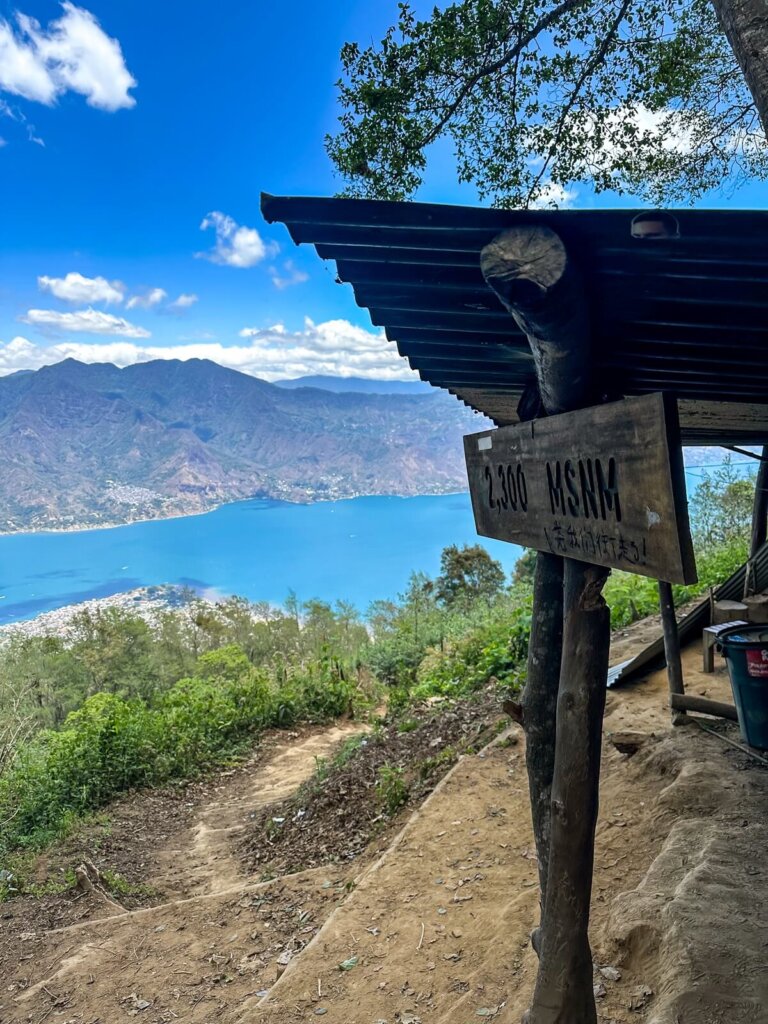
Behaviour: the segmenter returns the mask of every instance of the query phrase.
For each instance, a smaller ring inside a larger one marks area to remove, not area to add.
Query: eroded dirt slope
[[[609,694],[605,732],[637,731],[640,748],[631,758],[605,742],[601,814],[598,829],[592,929],[599,1011],[602,1022],[677,1024],[764,1024],[768,1019],[768,931],[768,879],[765,874],[767,775],[740,753],[694,725],[671,730],[663,672],[642,683]],[[502,742],[481,757],[463,759],[417,814],[399,840],[361,880],[346,902],[335,911],[312,944],[264,997],[251,997],[243,1008],[242,1023],[295,1024],[318,1016],[343,1024],[461,1024],[480,1019],[517,1023],[529,1003],[537,964],[528,937],[537,916],[537,891],[522,741],[509,748]],[[686,653],[686,672],[691,688],[726,697],[724,670],[706,678],[698,673],[699,651]],[[322,979],[320,996],[311,982]]]

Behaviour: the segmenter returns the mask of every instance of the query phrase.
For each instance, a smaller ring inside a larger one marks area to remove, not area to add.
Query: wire
[[[704,724],[697,718],[690,719],[702,730],[711,734],[765,765],[768,766],[768,759],[756,753],[748,747],[736,742],[714,729]]]

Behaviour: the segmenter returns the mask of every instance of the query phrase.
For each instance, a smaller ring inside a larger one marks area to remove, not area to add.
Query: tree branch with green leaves
[[[732,19],[727,38],[718,16],[729,3],[698,0],[460,0],[419,19],[411,3],[399,3],[398,19],[379,44],[363,48],[351,41],[342,50],[340,131],[327,139],[327,149],[346,185],[346,195],[402,200],[414,196],[425,176],[434,145],[441,139],[453,145],[458,181],[473,183],[482,199],[504,207],[557,205],[574,183],[589,182],[595,190],[635,194],[654,202],[691,200],[727,180],[733,188],[746,178],[768,176],[768,150],[758,108],[731,43]]]

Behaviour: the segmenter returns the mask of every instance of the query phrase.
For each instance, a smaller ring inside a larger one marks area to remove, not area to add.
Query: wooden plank
[[[696,400],[680,400],[678,404],[681,430],[684,438],[690,444],[700,443],[711,444],[713,437],[717,437],[720,443],[763,443],[768,441],[768,404],[746,402],[742,403]]]
[[[678,584],[697,581],[690,533],[675,400],[660,393],[566,413],[526,423],[473,434],[464,439],[470,490],[478,534]]]
[[[658,583],[665,656],[670,695],[685,695],[679,633],[671,583],[660,579]],[[672,719],[673,725],[685,724],[685,712],[673,712]]]

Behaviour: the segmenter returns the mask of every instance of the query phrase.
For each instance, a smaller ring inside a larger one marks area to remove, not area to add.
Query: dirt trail
[[[81,919],[54,929],[20,931],[19,920],[33,901],[12,901],[0,914],[0,948],[3,966],[0,990],[0,1021],[4,1024],[50,1020],[107,1024],[140,1015],[143,1022],[208,1021],[226,1022],[242,1000],[274,981],[275,961],[302,949],[346,891],[344,872],[315,870],[264,883],[244,876],[234,845],[253,812],[292,793],[314,773],[317,757],[328,757],[343,739],[361,731],[360,723],[338,723],[330,727],[286,736],[275,745],[264,764],[259,760],[222,775],[208,803],[195,811],[192,822],[174,835],[166,848],[153,852],[151,885],[166,897],[159,905],[126,911],[98,891],[86,894],[77,905]]]
[[[0,914],[0,948],[4,929],[18,948],[14,963],[0,956],[0,1023],[7,1024],[118,1024],[136,1019],[142,1024],[303,1024],[321,1017],[330,1024],[468,1024],[472,1019],[517,1024],[530,999],[537,964],[528,937],[538,914],[537,870],[532,837],[522,735],[514,731],[477,755],[462,757],[377,860],[314,869],[264,882],[244,877],[232,846],[254,810],[287,794],[312,773],[316,759],[360,726],[351,724],[279,740],[268,758],[221,776],[206,802],[194,804],[153,861],[151,878],[166,895],[163,904],[120,914],[95,903],[84,920],[31,932]],[[591,929],[600,1024],[768,1024],[768,976],[765,971],[768,910],[768,875],[762,870],[768,838],[768,774],[738,751],[693,725],[671,730],[664,671],[608,694]],[[683,653],[688,690],[718,699],[730,699],[725,669],[702,675],[700,650],[694,645]],[[638,748],[630,757],[611,743],[611,734],[633,732]]]
[[[266,763],[240,769],[229,777],[223,776],[221,785],[215,788],[212,801],[198,811],[194,824],[179,837],[178,847],[164,850],[159,859],[159,872],[152,881],[162,890],[186,897],[224,892],[243,883],[243,873],[239,859],[233,855],[233,848],[253,812],[286,798],[311,776],[316,767],[317,758],[326,757],[342,740],[363,730],[361,723],[344,723],[311,733],[298,741],[290,739],[275,750]]]

